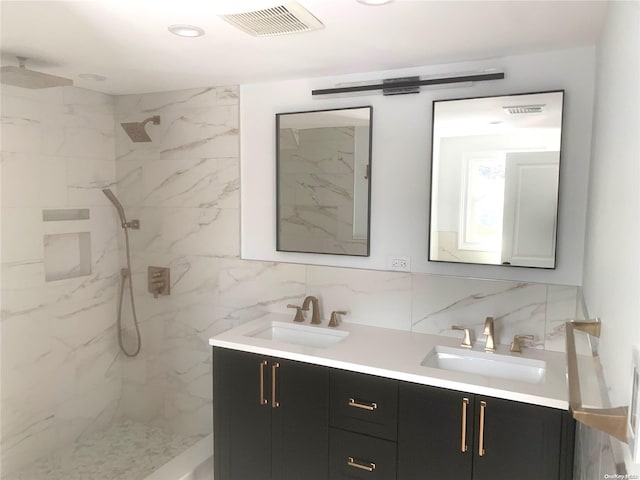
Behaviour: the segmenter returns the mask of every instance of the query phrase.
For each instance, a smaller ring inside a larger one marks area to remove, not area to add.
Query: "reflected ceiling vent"
[[[545,108],[545,104],[539,104],[537,105],[530,105],[508,106],[503,106],[502,108],[505,114],[510,115],[536,114],[544,112]]]
[[[270,36],[275,36],[306,32],[323,28],[325,27],[318,19],[301,5],[294,1],[290,1],[270,8],[259,10],[235,14],[224,15],[220,16],[229,23],[245,32],[257,37]]]

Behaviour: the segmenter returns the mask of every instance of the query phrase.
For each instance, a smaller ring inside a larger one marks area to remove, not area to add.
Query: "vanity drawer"
[[[398,382],[395,380],[357,373],[338,370],[331,370],[330,421],[331,426],[396,441],[397,435]]]
[[[330,433],[329,464],[329,479],[336,480],[365,479],[370,480],[395,480],[397,464],[397,443],[360,434],[353,433],[331,428]]]

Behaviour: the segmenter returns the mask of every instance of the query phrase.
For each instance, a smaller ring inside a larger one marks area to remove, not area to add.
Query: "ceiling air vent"
[[[265,9],[254,11],[235,14],[224,15],[220,16],[229,23],[245,32],[257,37],[268,36],[274,36],[305,32],[323,28],[324,26],[320,21],[301,5],[292,1],[284,4]]]
[[[502,108],[505,114],[512,115],[533,114],[542,113],[545,108],[545,104],[539,104],[537,105],[530,105],[508,106],[503,106]]]

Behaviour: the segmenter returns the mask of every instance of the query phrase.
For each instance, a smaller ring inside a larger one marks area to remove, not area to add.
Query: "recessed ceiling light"
[[[206,32],[201,28],[196,26],[183,24],[176,24],[168,27],[168,30],[172,33],[179,36],[186,37],[196,37],[203,36]]]
[[[377,6],[386,4],[390,3],[395,0],[356,0],[360,3],[370,6]]]

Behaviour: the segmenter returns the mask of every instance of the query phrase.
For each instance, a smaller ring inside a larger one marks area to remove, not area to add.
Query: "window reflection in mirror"
[[[371,125],[372,107],[353,108],[276,114],[277,177],[277,250],[282,251],[363,256],[369,256],[370,192],[371,168]]]
[[[467,99],[434,101],[433,108],[432,155],[429,260],[434,261],[554,268],[556,263],[556,240],[563,97],[563,91]]]

